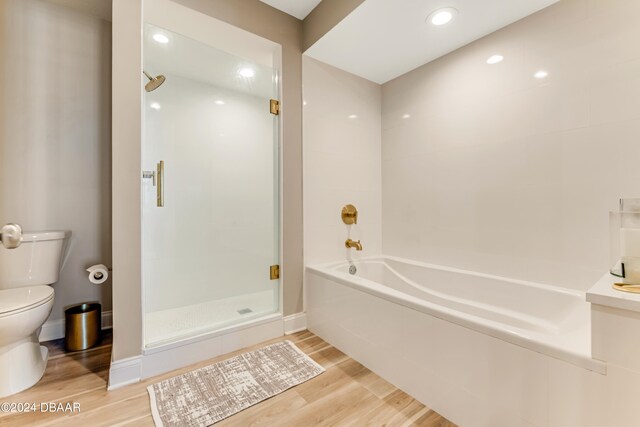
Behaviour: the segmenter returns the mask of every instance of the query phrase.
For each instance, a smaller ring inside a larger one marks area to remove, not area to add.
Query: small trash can
[[[101,305],[98,303],[83,303],[71,307],[65,310],[65,346],[67,351],[75,351],[84,350],[92,347],[97,344],[100,339],[101,327]]]

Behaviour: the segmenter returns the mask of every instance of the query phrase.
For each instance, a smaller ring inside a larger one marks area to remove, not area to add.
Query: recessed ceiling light
[[[155,102],[150,104],[150,108],[157,110],[161,109],[161,105],[159,103]]]
[[[401,117],[404,119],[407,119],[411,117],[411,115],[409,114],[405,114]]]
[[[444,25],[450,22],[458,12],[456,8],[448,7],[446,8],[441,8],[434,11],[427,17],[427,21],[436,26]]]
[[[494,55],[493,55],[487,59],[486,63],[492,65],[497,64],[503,61],[504,59],[505,58],[501,55],[498,54]]]
[[[222,100],[217,100],[216,99],[215,104],[219,105],[223,105],[226,103]]]
[[[347,117],[350,119],[356,119],[359,117],[355,114],[352,114]]]
[[[160,43],[165,44],[169,42],[169,38],[163,34],[157,33],[153,35],[153,39],[157,42]]]
[[[255,75],[255,71],[253,69],[249,68],[244,68],[239,71],[240,76],[247,78],[250,78],[254,76]]]
[[[303,106],[306,106],[307,104],[307,102],[305,101],[303,101]]]
[[[547,77],[548,76],[548,72],[544,70],[538,70],[534,75],[535,78],[538,79],[543,79]]]

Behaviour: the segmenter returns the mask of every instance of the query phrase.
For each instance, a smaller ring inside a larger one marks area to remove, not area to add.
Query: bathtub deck
[[[325,373],[307,382],[260,403],[220,422],[215,426],[241,426],[254,425],[287,426],[345,425],[450,427],[454,425],[310,332],[305,331],[253,346],[258,347],[270,343],[288,339],[326,369]],[[65,353],[60,340],[47,343],[51,356],[44,378],[34,387],[22,393],[0,400],[14,402],[79,402],[82,412],[69,414],[55,413],[0,414],[0,425],[7,426],[81,425],[102,426],[153,426],[146,387],[151,383],[204,366],[248,350],[244,349],[156,377],[140,383],[109,392],[106,388],[111,350],[111,341],[109,333],[98,347],[83,352]]]

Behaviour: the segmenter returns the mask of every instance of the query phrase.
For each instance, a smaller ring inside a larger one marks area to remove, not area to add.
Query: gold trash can
[[[101,327],[101,305],[98,303],[83,303],[71,307],[65,310],[65,347],[67,351],[75,351],[84,350],[92,347],[97,344],[100,339]]]

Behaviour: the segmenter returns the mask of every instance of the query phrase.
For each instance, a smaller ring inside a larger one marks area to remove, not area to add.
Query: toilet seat
[[[0,318],[6,316],[16,314],[36,307],[51,301],[54,297],[54,291],[52,287],[45,285],[35,286],[0,290]]]

